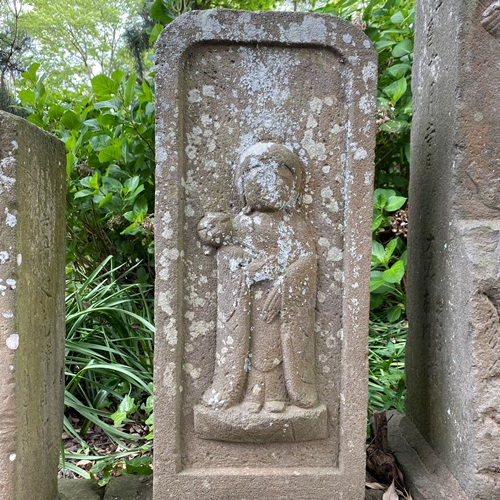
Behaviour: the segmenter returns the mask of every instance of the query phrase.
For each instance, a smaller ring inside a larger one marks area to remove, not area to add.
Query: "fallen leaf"
[[[383,490],[387,487],[377,482],[367,482],[366,484],[365,482],[365,487],[376,490]]]
[[[399,497],[396,491],[394,480],[393,480],[390,486],[383,495],[382,500],[399,500]]]

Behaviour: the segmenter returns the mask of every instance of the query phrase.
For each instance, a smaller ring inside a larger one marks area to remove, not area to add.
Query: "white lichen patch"
[[[7,337],[6,342],[7,347],[12,350],[17,350],[19,346],[19,335],[17,334],[12,334]]]
[[[215,330],[215,326],[214,322],[201,320],[197,320],[199,321],[194,321],[189,325],[188,330],[188,334],[191,339],[195,339],[201,336],[205,336],[208,333]]]
[[[369,79],[370,80],[376,80],[377,78],[377,64],[373,62],[368,62],[367,65],[362,68],[362,77],[364,82],[367,83]]]
[[[158,304],[162,311],[166,313],[167,315],[171,315],[173,314],[173,310],[171,304],[171,303],[173,299],[173,295],[172,291],[166,290],[164,290],[158,294]]]
[[[177,344],[177,335],[176,322],[174,318],[170,318],[169,322],[166,326],[165,324],[163,329],[164,333],[164,338],[168,344],[172,346],[176,346]]]
[[[13,453],[9,455],[9,461],[14,462],[16,459],[16,455],[17,454]]]
[[[16,261],[18,266],[20,266],[22,263],[22,254],[17,254]]]
[[[15,290],[16,288],[16,280],[14,279],[8,279],[7,278],[6,283],[11,289],[11,290]]]
[[[2,313],[2,317],[6,319],[10,319],[14,317],[14,315],[12,311],[9,311]]]
[[[183,366],[183,370],[190,376],[195,380],[199,378],[200,376],[200,370],[199,368],[195,368],[191,363],[184,363]]]
[[[308,129],[304,134],[304,137],[301,144],[308,154],[311,159],[326,160],[327,157],[326,152],[325,144],[320,141],[316,142],[314,139],[314,134],[312,129]]]
[[[216,97],[215,94],[215,89],[213,85],[203,85],[202,90],[203,95],[209,97]]]
[[[198,103],[202,101],[201,93],[199,89],[193,89],[189,91],[188,92],[188,102],[191,103]]]
[[[2,265],[6,263],[9,259],[9,255],[7,251],[0,251],[0,265]]]
[[[328,251],[327,257],[327,261],[331,261],[336,262],[341,261],[343,257],[343,250],[335,247],[331,247]]]
[[[360,99],[358,105],[359,109],[365,114],[370,116],[373,112],[373,106],[374,102],[372,98],[368,95],[362,95]]]
[[[7,226],[12,227],[12,228],[16,226],[17,222],[17,218],[14,214],[10,213],[7,207],[6,207],[4,212],[5,212],[6,219],[5,220]]]
[[[309,106],[313,113],[320,114],[322,110],[323,102],[320,98],[316,97],[313,97],[309,103]]]

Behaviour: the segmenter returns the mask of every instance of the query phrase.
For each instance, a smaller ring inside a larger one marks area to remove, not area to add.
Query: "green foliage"
[[[372,322],[370,326],[369,351],[369,412],[386,410],[394,408],[402,412],[404,408],[404,397],[406,393],[404,365],[404,357],[407,326],[405,321],[387,323],[378,323]]]
[[[65,399],[66,414],[63,427],[67,433],[77,439],[81,446],[80,453],[73,454],[65,453],[63,458],[67,463],[63,466],[85,477],[90,476],[70,462],[75,460],[96,459],[85,440],[86,433],[93,424],[102,429],[109,439],[127,451],[109,458],[113,461],[112,467],[108,462],[100,461],[90,473],[101,472],[104,480],[117,464],[116,459],[151,452],[153,402],[152,386],[153,372],[153,303],[150,292],[151,286],[139,283],[127,284],[127,277],[133,272],[133,268],[126,271],[115,265],[114,260],[109,256],[89,275],[74,271],[68,275],[66,297],[66,363],[65,378],[66,382]],[[136,423],[145,428],[142,436],[128,432],[124,428],[124,423]],[[79,433],[75,431],[68,418],[68,414],[77,414],[81,422]],[[128,468],[138,467],[137,462],[125,463]],[[142,465],[150,463],[146,460]]]
[[[132,69],[132,61],[125,45],[122,34],[127,25],[134,24],[143,0],[114,0],[110,2],[103,2],[95,0],[24,0],[27,7],[22,18],[22,26],[35,42],[38,49],[36,59],[49,74],[51,82],[61,87],[77,90],[80,85],[88,86],[92,77],[99,73],[103,73],[109,76],[117,69],[128,70]]]
[[[135,277],[143,282],[154,278],[153,252],[154,160],[154,89],[150,77],[137,84],[135,73],[127,78],[122,71],[115,71],[111,77],[102,74],[91,79],[93,94],[78,97],[69,102],[49,100],[44,83],[44,75],[37,76],[38,65],[33,65],[23,75],[25,87],[19,94],[24,109],[29,115],[28,120],[60,137],[65,142],[67,153],[68,204],[67,220],[68,232],[67,262],[69,266],[92,269],[95,261],[103,261],[107,255],[114,255],[118,263],[127,262],[130,267],[140,261]]]

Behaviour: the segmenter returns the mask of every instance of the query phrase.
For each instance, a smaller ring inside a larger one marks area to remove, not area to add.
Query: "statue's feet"
[[[262,408],[262,404],[258,402],[250,401],[245,401],[240,405],[241,409],[243,412],[252,413],[258,413],[260,412]]]
[[[280,413],[284,412],[286,406],[285,402],[281,401],[267,401],[264,407],[265,411],[272,413]]]

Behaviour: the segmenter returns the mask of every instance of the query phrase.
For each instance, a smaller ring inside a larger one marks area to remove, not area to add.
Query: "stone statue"
[[[217,412],[218,418],[224,419],[224,409],[233,428],[246,420],[248,415],[259,414],[255,427],[268,425],[270,415],[286,413],[289,419],[294,410],[318,408],[318,396],[315,381],[314,317],[317,282],[317,256],[313,227],[300,212],[300,202],[304,187],[304,169],[298,157],[284,146],[276,143],[257,143],[242,154],[236,173],[236,185],[244,207],[235,217],[223,212],[208,213],[202,218],[198,225],[199,237],[202,243],[217,249],[218,279],[218,304],[216,360],[212,384],[203,395],[202,405]],[[250,432],[247,436],[251,441],[258,437],[258,429],[257,434]],[[212,439],[227,439],[218,435]]]
[[[482,26],[492,35],[496,38],[500,38],[500,1],[496,0],[483,12],[483,18],[481,21]]]

